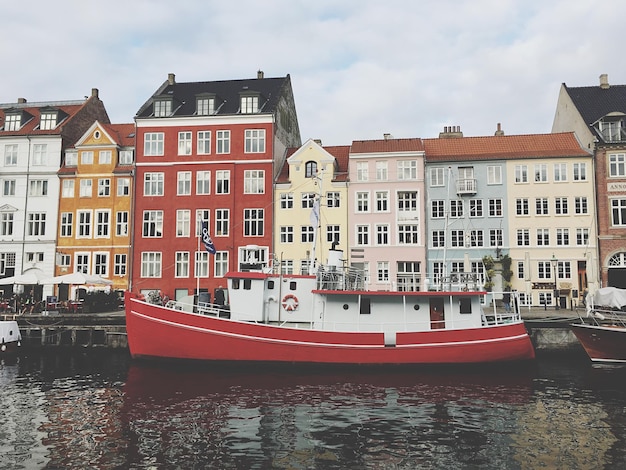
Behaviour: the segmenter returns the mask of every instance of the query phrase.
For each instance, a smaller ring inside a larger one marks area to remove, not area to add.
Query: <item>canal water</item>
[[[582,354],[547,355],[526,366],[424,368],[389,370],[238,368],[159,365],[133,362],[125,352],[99,351],[51,352],[47,350],[0,361],[0,469],[172,469],[370,469],[465,468],[496,469],[573,469],[626,468],[626,367],[594,367]]]

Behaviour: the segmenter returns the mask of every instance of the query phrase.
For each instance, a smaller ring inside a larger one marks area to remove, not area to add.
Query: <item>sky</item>
[[[187,82],[255,78],[259,69],[268,77],[291,77],[302,141],[320,138],[324,145],[348,145],[354,140],[381,139],[386,132],[397,138],[434,138],[447,126],[460,126],[464,136],[492,136],[500,122],[506,134],[550,133],[561,83],[571,87],[599,85],[599,74],[608,74],[609,84],[626,84],[626,63],[623,59],[623,3],[619,0],[606,0],[599,3],[586,0],[262,0],[106,0],[57,0],[28,2],[3,2],[0,6],[4,40],[0,52],[0,103],[15,103],[20,96],[31,102],[83,99],[96,87],[113,123],[130,123],[141,106],[173,72],[178,82]]]

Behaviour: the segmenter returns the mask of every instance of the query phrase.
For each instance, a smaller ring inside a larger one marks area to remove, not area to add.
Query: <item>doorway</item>
[[[430,324],[431,330],[440,329],[445,329],[444,301],[443,297],[430,297]]]

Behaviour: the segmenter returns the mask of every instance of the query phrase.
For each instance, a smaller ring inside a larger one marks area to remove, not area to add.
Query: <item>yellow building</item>
[[[113,281],[112,289],[128,289],[129,276],[133,194],[134,142],[135,129],[134,124],[104,124],[96,121],[66,154],[59,173],[61,187],[59,206],[59,220],[55,269],[55,276],[76,272],[94,275]],[[68,286],[60,285],[58,294],[61,301],[75,294],[68,291]]]
[[[299,148],[288,149],[285,161],[276,179],[274,195],[274,255],[276,260],[281,263],[283,274],[307,274],[312,261],[316,258],[319,263],[326,262],[327,253],[334,243],[337,249],[343,250],[346,257],[348,252],[347,197],[347,171],[350,146],[332,146],[324,147],[317,141],[310,139]],[[313,208],[319,200],[319,212]]]

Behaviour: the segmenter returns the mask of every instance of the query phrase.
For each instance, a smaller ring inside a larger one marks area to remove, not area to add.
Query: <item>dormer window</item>
[[[259,109],[259,95],[242,95],[241,97],[240,110],[242,114],[248,114],[257,113]]]
[[[314,161],[307,161],[305,165],[305,177],[309,178],[310,177],[315,177],[317,173],[317,163]]]
[[[55,128],[57,124],[58,113],[55,111],[53,112],[42,112],[40,120],[40,130],[51,130]]]
[[[19,114],[8,114],[6,116],[4,128],[5,131],[16,131],[20,129],[21,125],[21,115]]]
[[[172,107],[172,101],[168,99],[169,100],[154,100],[154,117],[167,117],[171,115]]]
[[[626,140],[626,130],[624,127],[624,115],[621,113],[611,113],[608,115],[603,117],[598,123],[598,129],[602,137],[605,142],[618,142]]]
[[[196,101],[196,111],[197,115],[202,115],[204,116],[209,115],[213,115],[215,112],[215,97],[204,97],[198,97]]]

